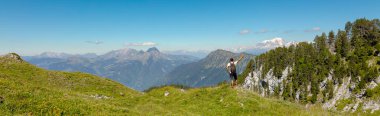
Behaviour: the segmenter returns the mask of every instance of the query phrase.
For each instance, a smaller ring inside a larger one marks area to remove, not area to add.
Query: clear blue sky
[[[365,17],[369,19],[380,18],[380,0],[269,0],[155,0],[84,0],[0,0],[0,54],[15,52],[25,55],[34,55],[45,51],[75,53],[96,53],[100,54],[111,50],[129,47],[140,49],[145,49],[152,46],[137,46],[142,43],[151,42],[144,45],[154,44],[161,50],[209,50],[240,46],[249,46],[265,40],[280,37],[288,41],[312,41],[315,35],[332,30],[343,29],[345,22]],[[239,34],[245,30],[249,30],[247,34]]]

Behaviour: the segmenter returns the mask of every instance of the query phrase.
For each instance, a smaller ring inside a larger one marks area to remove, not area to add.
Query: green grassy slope
[[[311,108],[307,109],[300,105],[284,101],[265,98],[250,92],[238,89],[231,89],[225,84],[214,87],[190,89],[184,90],[170,86],[158,88],[145,93],[138,92],[127,88],[120,84],[110,80],[83,73],[72,73],[52,71],[48,71],[34,66],[24,61],[4,57],[0,57],[0,115],[25,114],[40,115],[38,114],[59,115],[71,115],[75,114],[92,115],[155,115],[159,114],[174,115],[250,115],[324,115],[331,114],[318,108]],[[163,95],[166,91],[170,94],[167,96]]]
[[[307,109],[300,105],[280,100],[265,98],[261,97],[254,93],[247,91],[239,89],[231,89],[228,84],[225,84],[214,87],[200,88],[195,89],[183,90],[171,86],[155,89],[149,92],[138,100],[140,104],[136,105],[135,109],[142,109],[146,110],[146,114],[174,114],[196,115],[200,114],[205,115],[273,115],[327,115],[332,114],[315,107]],[[164,96],[165,91],[171,93],[167,96]]]
[[[25,62],[20,62],[16,60],[7,58],[0,58],[0,96],[4,99],[0,106],[0,112],[4,114],[22,114],[26,113],[39,114],[61,114],[59,113],[68,114],[94,114],[92,113],[106,114],[110,112],[120,112],[122,113],[128,111],[128,106],[131,107],[134,103],[130,100],[140,95],[139,93],[127,88],[120,84],[104,78],[100,78],[89,74],[79,73],[73,73],[49,71],[39,68]],[[108,99],[104,98],[99,98],[104,96],[113,97]],[[128,102],[120,102],[122,101],[130,101]]]

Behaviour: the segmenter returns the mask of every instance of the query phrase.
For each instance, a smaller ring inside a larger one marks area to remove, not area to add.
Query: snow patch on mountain
[[[49,52],[46,52],[42,53],[36,57],[40,57],[53,58],[67,58],[72,56],[74,55],[63,53]]]
[[[163,53],[175,55],[185,55],[194,56],[199,58],[203,58],[207,56],[210,52],[211,51],[205,50],[176,50],[172,51],[162,51]]]
[[[229,49],[230,51],[237,52],[245,52],[253,54],[260,54],[265,52],[271,49],[273,49],[277,47],[281,47],[283,46],[287,47],[288,46],[297,44],[299,42],[291,41],[288,42],[282,38],[278,37],[275,37],[275,38],[267,40],[265,40],[253,46],[241,46]]]

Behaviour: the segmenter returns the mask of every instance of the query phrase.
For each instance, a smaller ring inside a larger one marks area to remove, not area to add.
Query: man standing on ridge
[[[231,81],[231,87],[234,88],[237,84],[237,78],[236,65],[243,59],[244,55],[242,54],[241,54],[239,59],[236,61],[235,62],[233,58],[230,58],[230,62],[228,63],[227,64],[226,69],[229,74]]]

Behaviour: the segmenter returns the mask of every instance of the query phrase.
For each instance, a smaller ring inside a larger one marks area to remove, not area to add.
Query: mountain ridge
[[[198,60],[196,57],[181,55],[173,55],[162,53],[155,47],[149,49],[145,52],[130,48],[115,50],[109,52],[99,56],[92,58],[81,57],[79,54],[77,57],[65,57],[61,58],[53,57],[42,57],[38,56],[34,57],[25,57],[26,60],[31,62],[31,63],[46,69],[58,70],[67,71],[78,71],[85,72],[108,78],[115,80],[135,89],[139,90],[143,90],[156,85],[154,83],[161,78],[162,78],[165,73],[169,72],[177,66],[181,64],[192,62]]]
[[[229,81],[229,77],[227,73],[225,68],[227,63],[228,63],[230,58],[239,59],[237,58],[241,55],[239,53],[235,53],[225,50],[220,49],[210,52],[208,56],[196,62],[181,65],[166,75],[164,80],[166,84],[178,84],[193,87],[195,87],[212,86],[224,81]],[[246,56],[242,60],[237,67],[239,74],[243,71],[249,60],[251,60],[254,56],[246,53],[242,53]]]

